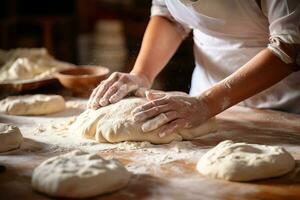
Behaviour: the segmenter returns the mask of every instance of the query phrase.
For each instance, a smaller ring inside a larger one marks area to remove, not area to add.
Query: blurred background
[[[118,71],[125,72],[129,72],[135,61],[141,44],[143,35],[150,17],[151,0],[44,0],[2,0],[0,3],[0,49],[25,48],[44,47],[57,59],[73,63],[77,65],[101,65],[110,68],[111,72]],[[154,84],[154,88],[169,91],[175,90],[189,92],[191,74],[194,66],[193,59],[193,48],[192,35],[190,35],[181,46],[179,50],[159,76]]]

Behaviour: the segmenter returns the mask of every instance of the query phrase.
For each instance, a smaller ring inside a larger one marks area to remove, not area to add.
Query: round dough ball
[[[202,174],[206,176],[233,181],[248,181],[275,177],[283,175],[291,171],[295,166],[295,160],[283,147],[241,143],[235,143],[229,140],[227,140],[222,142],[202,156],[197,165],[197,170]]]
[[[128,184],[130,178],[130,174],[122,164],[116,160],[113,159],[109,160],[105,160],[98,155],[76,150],[64,155],[56,156],[45,161],[36,168],[34,170],[31,183],[33,188],[40,192],[56,197],[79,198],[85,198],[115,191],[124,187]]]
[[[1,123],[0,124],[0,152],[4,152],[15,149],[19,148],[23,140],[22,134],[21,133],[18,127],[12,125]]]
[[[11,96],[10,96],[0,101],[0,107],[2,107],[1,111],[5,112],[6,114],[13,115],[44,115],[59,112],[65,109],[65,101],[63,97],[59,95],[49,95],[38,94],[34,95]]]

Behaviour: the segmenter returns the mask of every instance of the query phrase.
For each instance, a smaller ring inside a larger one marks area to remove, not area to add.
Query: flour
[[[79,99],[67,99],[67,109],[59,115],[51,115],[44,117],[28,116],[30,117],[1,115],[0,119],[8,123],[16,124],[20,129],[25,139],[19,153],[26,152],[27,157],[47,153],[47,155],[68,153],[67,152],[78,149],[92,153],[98,153],[107,158],[126,159],[130,161],[126,166],[128,170],[136,174],[140,174],[153,172],[159,175],[162,173],[161,168],[165,166],[171,171],[175,171],[178,176],[183,176],[185,172],[177,166],[171,164],[174,162],[183,162],[195,168],[198,160],[212,147],[208,144],[198,146],[189,141],[173,142],[169,144],[159,145],[155,145],[148,142],[123,142],[114,144],[106,143],[99,143],[92,140],[75,137],[75,133],[69,132],[69,127],[74,121],[78,114],[82,112],[85,107],[86,101]],[[213,141],[218,137],[229,138],[234,138],[238,140],[243,140],[245,136],[237,130],[219,130],[216,132],[201,136],[199,141]],[[297,152],[297,148],[292,146],[285,147],[291,152]],[[258,135],[247,135],[248,141],[259,136]],[[251,110],[247,108],[236,108],[239,110]],[[291,121],[290,124],[296,124],[297,121]],[[16,159],[22,159],[22,157],[16,157]],[[27,153],[32,151],[32,155]],[[77,104],[80,108],[76,108]],[[25,155],[24,159],[28,159]],[[213,142],[210,144],[216,144]],[[23,162],[22,160],[17,162]]]
[[[77,149],[93,153],[109,153],[108,158],[123,158],[118,154],[133,152],[132,156],[130,157],[131,163],[126,166],[129,171],[140,174],[148,172],[156,168],[160,168],[160,166],[178,160],[183,160],[190,159],[190,162],[196,163],[196,162],[206,150],[201,150],[188,141],[174,142],[164,145],[155,145],[148,142],[123,142],[114,144],[108,143],[98,143],[92,140],[84,139],[80,137],[77,137],[67,130],[74,121],[76,116],[63,117],[53,118],[33,117],[26,118],[21,116],[13,118],[9,116],[6,116],[7,119],[14,120],[18,123],[22,121],[20,128],[25,138],[30,138],[31,141],[25,140],[20,151],[39,153],[46,152],[50,154],[57,153],[62,154]],[[26,123],[33,121],[36,123]],[[115,152],[112,154],[108,152]],[[180,175],[183,172],[179,172]],[[67,114],[68,110],[65,111]]]
[[[189,141],[177,142],[173,142],[169,144],[165,145],[155,145],[148,142],[123,142],[114,144],[106,143],[98,143],[94,141],[75,137],[75,138],[66,131],[58,132],[55,134],[49,134],[48,130],[41,133],[42,135],[39,139],[40,141],[47,142],[45,141],[51,142],[51,146],[45,147],[44,151],[61,152],[67,152],[74,149],[78,149],[92,153],[97,153],[114,152],[113,154],[109,154],[108,158],[121,158],[115,155],[123,152],[128,153],[133,152],[132,156],[130,157],[131,163],[125,166],[131,172],[138,174],[148,173],[154,169],[159,169],[162,165],[170,163],[177,160],[185,160],[189,159],[191,163],[196,163],[199,158],[203,155],[206,150],[202,150],[198,148]],[[70,120],[66,120],[66,124],[68,124]],[[179,170],[178,174],[183,174]],[[172,166],[173,170],[176,168]]]

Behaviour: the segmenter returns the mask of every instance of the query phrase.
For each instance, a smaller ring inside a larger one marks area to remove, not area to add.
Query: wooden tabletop
[[[198,157],[192,158],[179,157],[179,159],[168,162],[164,162],[160,165],[146,166],[144,172],[135,173],[134,168],[129,168],[138,162],[135,158],[141,158],[149,156],[161,156],[159,148],[164,149],[162,144],[155,152],[139,150],[140,151],[128,150],[122,150],[112,149],[108,151],[98,151],[98,153],[104,157],[113,157],[119,159],[126,167],[131,169],[132,177],[127,187],[114,193],[102,195],[92,198],[101,200],[134,199],[212,199],[228,200],[239,199],[237,200],[250,199],[278,200],[287,199],[300,199],[300,116],[281,112],[262,110],[257,110],[240,107],[235,107],[226,111],[218,116],[219,126],[219,131],[193,140],[190,142],[204,153],[222,141],[228,139],[235,141],[271,145],[279,145],[285,147],[293,156],[297,162],[297,166],[291,173],[280,177],[258,181],[243,183],[218,180],[205,177],[198,173],[195,168]],[[30,182],[33,169],[44,160],[48,158],[61,153],[60,151],[48,152],[38,148],[28,151],[15,151],[0,154],[0,163],[6,166],[6,171],[0,174],[0,199],[52,199],[36,192],[31,187]],[[33,139],[25,137],[25,142],[34,142]],[[162,150],[161,155],[167,152]],[[138,164],[143,167],[143,162]]]

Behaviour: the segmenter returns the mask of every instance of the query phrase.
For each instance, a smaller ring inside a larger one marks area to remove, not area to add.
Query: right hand
[[[130,93],[134,91],[136,96],[141,96],[143,92],[141,92],[151,87],[151,83],[145,76],[134,74],[123,73],[117,72],[112,73],[107,79],[101,82],[93,91],[88,101],[87,108],[92,109],[96,109],[119,101]]]

